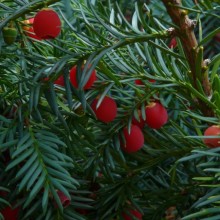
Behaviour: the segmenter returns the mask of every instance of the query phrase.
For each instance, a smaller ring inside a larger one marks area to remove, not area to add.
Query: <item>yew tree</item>
[[[0,5],[0,136],[0,220],[136,220],[140,219],[153,220],[220,220],[220,214],[220,56],[220,0],[214,0],[77,0],[1,0]]]

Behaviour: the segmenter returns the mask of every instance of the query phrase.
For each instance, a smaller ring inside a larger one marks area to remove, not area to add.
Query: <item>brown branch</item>
[[[167,11],[171,18],[174,23],[178,28],[175,29],[175,33],[177,37],[179,37],[180,40],[182,44],[184,51],[186,57],[190,68],[190,72],[192,77],[193,83],[192,81],[193,87],[197,89],[198,88],[197,81],[199,79],[205,93],[208,97],[211,93],[211,90],[210,83],[208,78],[207,67],[205,62],[201,59],[201,63],[199,65],[201,66],[201,70],[199,73],[196,67],[196,63],[200,61],[198,61],[198,56],[201,49],[202,48],[198,46],[197,40],[195,36],[194,29],[196,25],[196,22],[190,19],[189,18],[187,14],[188,12],[178,7],[182,5],[182,0],[162,0],[167,10]],[[210,115],[210,110],[207,109],[207,108],[202,101],[199,101],[201,109],[206,115]],[[197,3],[197,1],[194,2]],[[202,76],[200,77],[197,76]]]
[[[197,0],[193,0],[194,3],[197,4],[198,4],[198,1]]]
[[[198,52],[197,46],[198,44],[193,30],[195,25],[195,23],[187,16],[187,12],[186,11],[172,5],[174,5],[181,6],[181,0],[162,0],[167,9],[168,14],[169,14],[176,26],[180,27],[179,28],[175,30],[176,35],[180,38],[186,56],[192,73],[195,86],[196,86],[196,74],[195,65]]]

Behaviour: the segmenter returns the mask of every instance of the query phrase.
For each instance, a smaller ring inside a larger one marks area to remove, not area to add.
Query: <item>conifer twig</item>
[[[194,29],[196,25],[196,21],[192,20],[187,16],[188,12],[180,8],[182,4],[182,0],[162,0],[166,8],[169,15],[174,23],[178,28],[175,29],[175,33],[179,38],[181,42],[187,59],[189,64],[191,77],[192,77],[192,84],[197,90],[198,86],[198,79],[201,84],[206,95],[210,96],[211,92],[211,88],[210,83],[208,78],[207,67],[207,63],[203,59],[199,60],[199,54],[201,54],[203,50],[203,47],[199,46],[197,40],[195,36]],[[212,115],[207,107],[202,103],[200,103],[201,109],[206,115]],[[195,65],[200,66],[199,72]],[[200,64],[197,62],[201,62]]]
[[[196,4],[198,4],[198,0],[194,0],[192,1]]]

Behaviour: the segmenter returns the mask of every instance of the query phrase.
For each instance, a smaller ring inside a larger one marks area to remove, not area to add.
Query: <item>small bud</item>
[[[205,71],[209,68],[207,66],[203,66],[202,69],[204,71]]]
[[[173,4],[180,5],[180,0],[173,0]]]
[[[205,59],[204,61],[204,65],[207,66],[211,63],[211,60],[209,59]]]
[[[190,26],[193,30],[196,26],[197,24],[197,21],[195,20],[190,20]]]
[[[170,37],[171,35],[171,37],[175,36],[175,28],[171,27],[166,30]]]
[[[183,17],[187,15],[188,15],[188,11],[186,10],[182,10],[181,12],[181,16],[183,16]]]
[[[149,12],[148,8],[147,8],[143,6],[142,11],[145,13]]]
[[[14,43],[16,39],[17,35],[17,29],[13,27],[4,27],[2,31],[3,37],[6,44],[10,45]]]

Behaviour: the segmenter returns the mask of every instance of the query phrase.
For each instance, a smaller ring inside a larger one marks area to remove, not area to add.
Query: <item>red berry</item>
[[[33,27],[34,18],[31,18],[22,22],[25,24],[27,24],[27,26],[24,26],[23,29],[28,36],[34,39],[41,40],[43,40],[35,34]]]
[[[70,198],[65,195],[62,191],[57,191],[57,193],[64,208],[68,207],[69,206],[71,202]]]
[[[111,98],[106,96],[102,101],[98,108],[96,108],[97,102],[98,104],[98,100],[97,98],[92,102],[91,106],[96,115],[97,119],[98,119],[103,122],[110,122],[114,120],[117,114],[117,105],[114,99]]]
[[[139,79],[137,80],[135,80],[135,84],[138,85],[144,85],[143,81]],[[157,81],[153,79],[151,79],[147,80],[151,83],[155,83]]]
[[[41,82],[45,82],[49,81],[50,78],[49,77],[46,77],[41,79],[43,81]]]
[[[212,126],[211,126],[205,130],[204,135],[205,136],[219,136],[219,137],[213,138],[209,137],[211,138],[208,138],[204,139],[204,143],[209,147],[211,148],[220,147],[220,131],[220,126],[214,125]]]
[[[130,215],[129,215],[125,213],[122,214],[122,215],[124,219],[125,220],[133,220],[132,216],[133,217],[134,217],[139,220],[142,220],[142,215],[139,211],[135,210],[130,210],[129,213],[130,211]]]
[[[144,84],[140,79],[136,79],[138,80],[135,80],[135,84],[138,85],[144,85]]]
[[[176,38],[172,38],[169,44],[169,48],[174,48],[178,45],[177,44]]]
[[[27,24],[33,24],[34,22],[34,16],[33,18],[29,18],[26,23]]]
[[[55,82],[54,80],[54,84],[56,84],[60,86],[64,86],[65,85],[64,81],[64,77],[62,76],[60,76]]]
[[[61,23],[60,19],[58,15],[54,10],[50,9],[44,9],[40,11],[39,11],[34,18],[33,26],[34,32],[37,36],[43,39],[52,39],[58,36],[61,30]]]
[[[123,134],[125,139],[125,143],[122,143],[122,140],[121,142],[121,146],[123,150],[127,153],[131,153],[135,152],[139,150],[143,147],[144,143],[144,136],[140,128],[136,125],[133,125],[132,123],[131,127],[130,132],[129,134],[128,129],[126,126],[123,130]]]
[[[63,193],[63,192],[58,190],[57,193],[61,203],[63,207],[64,208],[68,207],[70,205],[71,201],[72,200]],[[56,202],[55,201],[54,199],[54,205],[57,209],[58,206]]]
[[[216,41],[220,42],[220,33],[217,33],[214,38],[215,38]]]
[[[149,79],[149,82],[154,83],[157,81],[153,79]]]
[[[84,209],[76,209],[76,211],[82,215],[88,215],[89,213],[89,211]]]
[[[70,80],[73,86],[77,88],[78,88],[77,75],[77,68],[75,65],[70,71]],[[87,82],[84,86],[83,89],[85,90],[91,88],[94,83],[96,80],[97,79],[96,74],[96,70],[93,70],[90,76],[90,77]],[[82,69],[83,71],[83,66]]]
[[[18,207],[14,209],[12,209],[12,208],[8,206],[9,207],[6,207],[1,211],[0,212],[3,216],[4,218],[4,220],[18,220],[19,210],[19,208]]]
[[[26,31],[28,31],[27,34],[28,36],[34,39],[39,40],[43,40],[35,34],[34,31],[33,27],[31,27]]]
[[[146,106],[146,124],[151,128],[156,129],[160,129],[163,125],[167,123],[168,118],[168,114],[166,109],[159,103],[153,102]]]
[[[134,117],[132,119],[132,123],[133,125],[137,125],[139,128],[143,129],[143,128],[145,124],[145,122],[143,118],[142,117],[140,109],[139,111],[138,109],[139,121]]]

